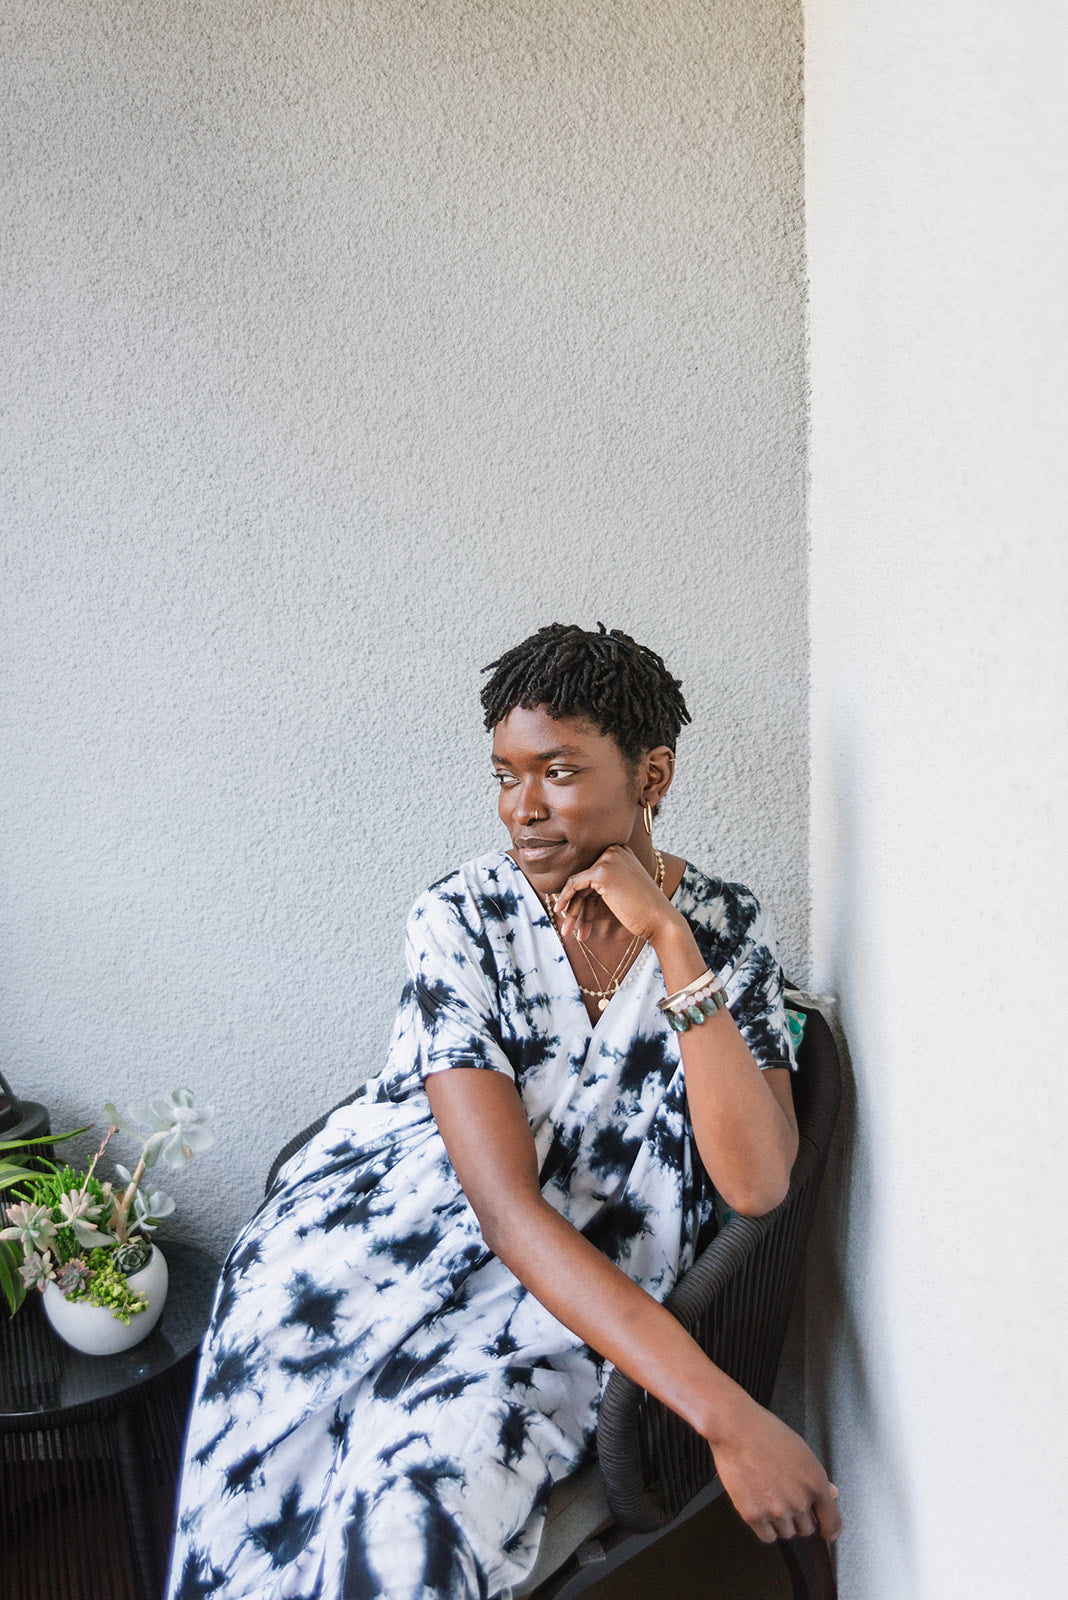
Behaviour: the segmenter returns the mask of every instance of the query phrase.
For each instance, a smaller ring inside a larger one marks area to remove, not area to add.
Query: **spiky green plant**
[[[41,1175],[41,1168],[53,1165],[38,1157],[30,1157],[31,1166],[21,1157],[23,1152],[42,1146],[50,1147],[87,1131],[87,1126],[64,1134],[51,1134],[28,1140],[0,1140],[0,1195],[10,1192],[25,1199],[29,1197],[28,1184]],[[24,1300],[27,1287],[20,1270],[23,1254],[8,1240],[0,1237],[0,1287],[12,1316]]]

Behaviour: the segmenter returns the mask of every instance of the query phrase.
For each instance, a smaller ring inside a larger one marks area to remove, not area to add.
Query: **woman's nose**
[[[524,825],[539,820],[539,816],[541,796],[539,790],[533,785],[523,784],[518,799],[517,812],[519,819]]]

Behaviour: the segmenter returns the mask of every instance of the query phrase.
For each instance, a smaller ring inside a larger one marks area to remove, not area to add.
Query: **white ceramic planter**
[[[147,1309],[133,1315],[128,1326],[112,1315],[110,1311],[83,1301],[68,1301],[54,1283],[50,1282],[45,1287],[43,1298],[44,1311],[54,1331],[72,1347],[86,1354],[101,1355],[113,1354],[138,1344],[153,1330],[163,1309],[168,1287],[168,1271],[166,1261],[160,1250],[154,1246],[148,1264],[126,1280],[132,1289],[148,1296]]]

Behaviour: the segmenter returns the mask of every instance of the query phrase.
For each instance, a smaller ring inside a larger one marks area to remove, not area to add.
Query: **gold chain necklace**
[[[597,998],[599,1009],[603,1010],[610,999],[621,985],[621,974],[626,971],[633,959],[641,942],[636,935],[629,943],[615,969],[611,973],[598,961],[595,968],[592,953],[587,951],[584,944],[580,942],[579,946],[595,982],[599,981],[599,974],[597,968],[600,968],[600,980],[607,979],[607,987],[603,989],[586,990],[579,984],[581,992]]]
[[[596,1000],[598,1011],[602,1013],[619,989],[633,978],[643,963],[639,962],[627,971],[643,941],[639,935],[634,935],[612,973],[600,962],[596,963],[608,981],[607,988],[587,988],[576,980],[577,986],[583,995]],[[665,864],[661,853],[654,845],[653,850],[656,866],[655,880],[657,888],[662,890],[665,877]],[[559,895],[547,894],[543,897],[553,926],[561,938],[556,920],[556,905]],[[599,976],[593,964],[596,960],[581,941],[576,941],[594,978]]]

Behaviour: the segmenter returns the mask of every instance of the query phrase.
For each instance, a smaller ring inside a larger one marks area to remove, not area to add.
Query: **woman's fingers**
[[[804,1511],[795,1514],[790,1521],[790,1531],[779,1536],[785,1538],[798,1537],[807,1537],[816,1532],[817,1525],[815,1516],[810,1511]]]
[[[576,874],[566,880],[558,896],[556,904],[556,912],[561,932],[570,932],[581,900],[589,893],[588,873]]]
[[[836,1516],[825,1520],[814,1505],[813,1510],[800,1510],[793,1513],[753,1519],[749,1524],[760,1540],[765,1543],[772,1543],[778,1540],[800,1537],[809,1537],[817,1533],[829,1540],[836,1539],[841,1529],[841,1518]],[[829,1504],[833,1510],[833,1500]]]
[[[559,894],[556,910],[560,932],[566,936],[581,923],[592,924],[597,901],[602,901],[617,919],[632,932],[651,939],[653,925],[659,915],[669,908],[662,893],[629,847],[613,845],[607,848],[591,867],[575,874],[566,881]],[[584,905],[580,918],[577,910]]]
[[[587,893],[578,897],[575,903],[575,938],[582,943],[589,935],[592,920],[593,896]]]
[[[842,1529],[842,1520],[837,1503],[839,1492],[835,1485],[829,1483],[827,1492],[819,1497],[813,1507],[818,1528],[824,1538],[831,1541],[837,1539]]]
[[[818,1533],[829,1542],[838,1538],[843,1524],[836,1504],[838,1490],[830,1484],[827,1493],[816,1496],[809,1508],[804,1507],[776,1516],[768,1516],[751,1525],[763,1542],[799,1537],[809,1537]]]
[[[775,1515],[767,1515],[750,1520],[750,1526],[763,1543],[771,1543],[778,1540],[809,1536],[817,1531],[816,1517],[806,1509],[793,1512],[785,1512]]]
[[[557,924],[562,936],[566,937],[574,932],[579,939],[585,936],[577,930],[581,928],[588,932],[601,897],[595,885],[589,879],[589,874],[583,873],[568,879],[560,893],[556,906]]]
[[[556,908],[558,926],[562,937],[566,937],[576,932],[581,924],[588,924],[591,919],[593,891],[582,886],[577,878],[568,880],[560,894]]]

